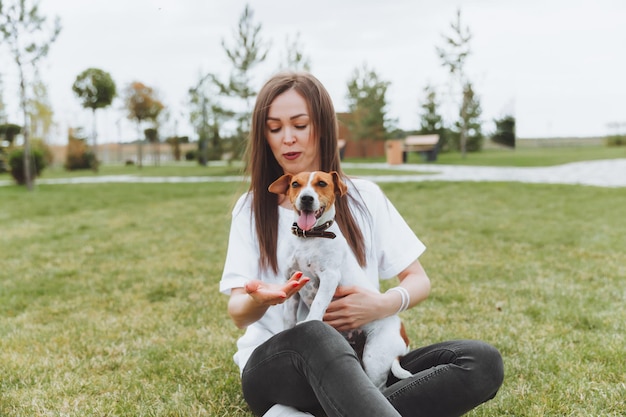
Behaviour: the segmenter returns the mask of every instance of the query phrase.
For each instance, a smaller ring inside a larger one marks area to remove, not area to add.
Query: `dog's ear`
[[[335,194],[339,195],[340,196],[344,196],[347,192],[347,187],[345,183],[342,180],[338,172],[334,171],[333,171],[329,173],[332,175],[335,186]]]
[[[286,194],[289,188],[291,183],[292,175],[288,174],[284,174],[275,181],[268,187],[268,191],[272,193],[281,195]]]

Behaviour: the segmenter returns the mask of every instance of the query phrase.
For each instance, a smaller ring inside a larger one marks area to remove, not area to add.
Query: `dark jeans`
[[[381,392],[370,382],[353,350],[341,335],[331,327],[319,321],[311,321],[277,334],[256,349],[247,364],[242,375],[243,394],[252,411],[261,417],[273,404],[288,405],[317,415],[362,417],[367,416],[383,417],[388,416],[459,416],[495,396],[504,378],[502,358],[495,348],[481,341],[464,340],[445,342],[417,349],[407,354],[401,361],[403,367],[413,373],[412,377],[399,381],[393,377],[388,380],[389,386]]]

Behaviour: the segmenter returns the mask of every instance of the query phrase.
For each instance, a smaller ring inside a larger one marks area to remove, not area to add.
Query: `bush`
[[[611,135],[606,138],[606,142],[607,146],[626,146],[626,135]]]
[[[15,138],[22,130],[21,126],[13,124],[0,124],[0,136],[2,137],[12,145],[15,139]]]
[[[71,131],[68,138],[66,161],[64,166],[66,170],[70,171],[77,170],[89,169],[97,171],[98,167],[98,162],[94,153],[89,148],[86,143],[86,139],[80,138],[75,132]]]
[[[17,184],[22,185],[26,184],[26,179],[24,167],[24,152],[23,148],[18,148],[10,152],[9,157],[9,164],[11,173]],[[31,149],[31,162],[30,167],[31,179],[33,179],[40,175],[41,171],[45,168],[45,160],[44,151],[41,149]]]
[[[198,151],[196,150],[189,150],[185,152],[185,160],[188,161],[192,161],[197,159],[198,155]]]
[[[4,173],[8,171],[7,166],[6,159],[6,155],[3,149],[1,147],[0,150],[0,174]]]
[[[513,148],[515,148],[516,134],[516,119],[512,116],[506,116],[500,119],[495,119],[494,121],[496,125],[496,131],[493,135],[491,139],[493,142],[502,145]]]

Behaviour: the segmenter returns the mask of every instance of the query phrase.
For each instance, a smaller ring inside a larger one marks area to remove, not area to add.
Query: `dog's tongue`
[[[301,211],[301,212],[297,220],[297,224],[301,229],[305,231],[309,231],[314,225],[316,221],[316,219],[314,213],[310,212]]]

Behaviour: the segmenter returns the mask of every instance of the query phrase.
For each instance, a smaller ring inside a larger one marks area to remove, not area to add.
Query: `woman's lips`
[[[294,160],[300,156],[301,152],[291,152],[287,153],[284,153],[283,156],[285,159],[290,160]]]

